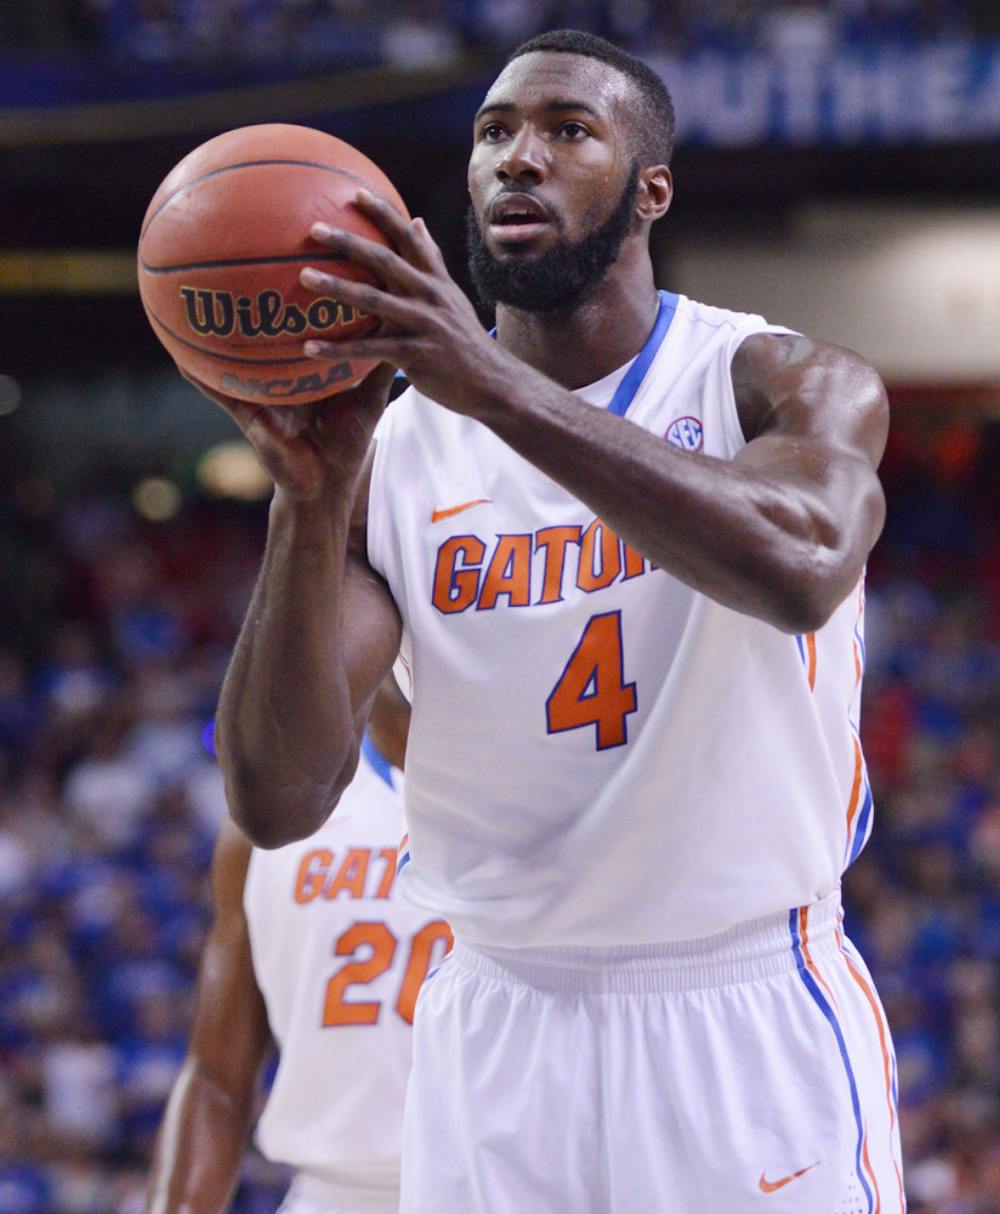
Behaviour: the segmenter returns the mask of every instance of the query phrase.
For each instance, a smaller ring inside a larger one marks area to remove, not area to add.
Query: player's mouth
[[[523,193],[511,193],[502,195],[492,203],[488,211],[488,230],[492,239],[499,244],[520,243],[531,241],[551,227],[552,220],[546,207],[533,196]]]

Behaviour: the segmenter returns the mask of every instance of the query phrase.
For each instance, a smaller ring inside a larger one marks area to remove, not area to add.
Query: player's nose
[[[496,174],[501,181],[531,181],[537,184],[546,178],[548,167],[548,149],[539,135],[526,125],[519,130],[515,136],[503,145],[503,152],[496,165]]]

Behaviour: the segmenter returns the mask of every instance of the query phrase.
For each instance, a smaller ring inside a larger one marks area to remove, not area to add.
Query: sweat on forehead
[[[480,110],[496,105],[521,107],[543,103],[548,100],[578,102],[611,116],[617,104],[627,102],[632,82],[612,65],[584,55],[540,51],[523,55],[508,64],[490,88]]]

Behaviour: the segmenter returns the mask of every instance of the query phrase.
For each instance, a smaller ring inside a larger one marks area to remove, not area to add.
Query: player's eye
[[[497,142],[505,133],[503,126],[496,122],[490,122],[483,125],[480,131],[480,137],[488,142]]]
[[[559,133],[561,137],[574,141],[578,140],[585,136],[589,135],[589,131],[581,123],[574,121],[570,121],[562,124],[559,129]]]

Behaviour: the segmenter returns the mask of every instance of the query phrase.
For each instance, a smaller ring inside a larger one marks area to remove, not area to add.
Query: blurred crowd
[[[45,481],[8,468],[0,495],[0,894],[0,1210],[5,1214],[132,1214],[141,1210],[146,1161],[163,1106],[185,1049],[196,969],[209,912],[207,873],[216,828],[226,806],[212,749],[212,716],[221,674],[253,580],[262,532],[260,511],[198,506],[159,526],[141,523],[123,494],[103,489],[57,505]],[[274,1211],[285,1178],[259,1160],[240,1211]]]
[[[445,65],[471,48],[506,49],[542,30],[567,26],[593,31],[640,52],[679,51],[694,46],[715,45],[734,49],[784,47],[806,41],[834,46],[848,40],[1000,37],[1000,7],[995,0],[564,0],[33,0],[0,7],[0,49],[101,53],[126,61],[185,64],[280,62],[302,67],[390,64],[404,66]]]
[[[173,517],[153,524],[135,514],[123,489],[107,481],[63,499],[21,459],[0,457],[0,562],[0,1190],[2,1214],[138,1214],[153,1133],[185,1048],[196,966],[208,917],[207,867],[225,800],[212,750],[212,717],[219,683],[254,577],[265,525],[263,507],[191,500]],[[1000,503],[989,475],[1000,454],[1000,425],[898,428],[884,468],[891,515],[870,571],[864,735],[878,812],[874,835],[847,882],[847,926],[874,970],[895,1033],[908,1187],[913,1214],[1000,1214]],[[234,1209],[242,1214],[274,1211],[284,1180],[280,1172],[252,1154]]]
[[[1000,426],[945,422],[927,432],[898,420],[882,470],[889,506],[887,528],[870,562],[867,619],[867,661],[862,733],[877,808],[873,839],[845,878],[846,925],[876,977],[893,1032],[897,1053],[907,1187],[913,1214],[1000,1214],[1000,637],[1000,501],[995,488]]]

